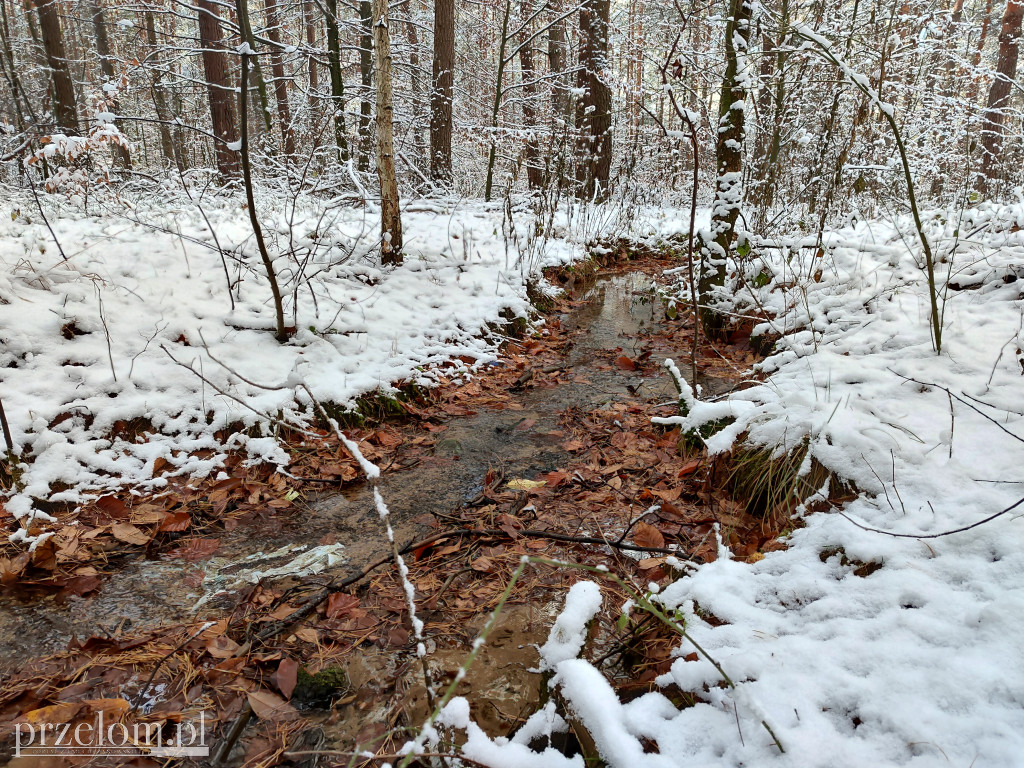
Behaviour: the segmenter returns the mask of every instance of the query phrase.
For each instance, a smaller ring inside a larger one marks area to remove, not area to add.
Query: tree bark
[[[373,38],[372,23],[373,15],[370,0],[359,0],[359,8],[361,32],[360,41],[360,73],[362,90],[360,102],[359,131],[359,150],[358,169],[365,172],[368,168],[371,154],[372,135],[371,131],[372,109],[370,99],[373,86]]]
[[[344,85],[341,64],[339,31],[337,11],[337,0],[324,0],[326,12],[328,58],[331,86],[331,99],[335,129],[335,138],[340,160],[344,162],[348,160],[348,146],[347,142],[344,112]]]
[[[523,96],[522,105],[524,127],[527,134],[525,141],[524,160],[526,167],[528,185],[530,189],[537,189],[543,186],[544,169],[541,162],[537,134],[537,112],[536,103],[537,91],[534,66],[532,41],[527,41],[530,35],[530,28],[524,25],[533,13],[532,0],[523,0],[521,7],[521,17],[524,27],[519,52]]]
[[[612,160],[611,127],[611,89],[604,79],[608,70],[608,29],[610,14],[610,0],[586,0],[580,11],[581,65],[578,83],[584,94],[577,117],[577,124],[580,131],[580,150],[577,170],[578,194],[583,199],[601,201],[607,196]]]
[[[271,70],[274,80],[273,84],[282,138],[282,147],[287,158],[291,158],[295,153],[294,130],[292,125],[288,95],[288,80],[286,79],[283,59],[281,53],[280,21],[278,16],[276,0],[264,0],[267,23],[267,38],[276,44],[270,50]]]
[[[313,0],[303,0],[302,7],[303,17],[305,28],[307,46],[312,50],[316,48],[317,44],[317,40],[313,2]],[[316,58],[311,53],[307,56],[308,78],[308,85],[311,97],[319,88],[319,84]]]
[[[430,135],[430,175],[434,181],[447,185],[452,182],[452,161],[451,156],[453,91],[455,56],[455,11],[454,0],[434,0],[434,32],[432,73]]]
[[[700,314],[705,335],[712,338],[720,335],[725,325],[725,316],[716,309],[714,291],[724,285],[727,258],[736,240],[736,225],[742,202],[743,141],[745,136],[745,73],[741,71],[741,64],[745,65],[752,9],[749,0],[729,0],[729,13],[725,31],[726,67],[721,87],[716,144],[716,184],[710,232],[701,236],[701,272],[698,285],[701,307]]]
[[[167,162],[177,168],[179,173],[185,171],[185,166],[180,148],[172,136],[169,124],[172,120],[172,116],[167,104],[166,95],[163,90],[161,64],[157,42],[154,17],[152,11],[145,11],[144,20],[147,42],[151,50],[150,56],[152,79],[152,91],[156,113],[159,121],[158,125],[160,136],[162,154]]]
[[[388,0],[373,0],[373,25],[376,74],[377,169],[380,188],[381,225],[382,229],[381,258],[383,264],[400,264],[402,260],[402,232],[393,145],[393,131],[392,58],[388,25]]]
[[[107,32],[107,25],[102,0],[89,0],[89,9],[92,21],[97,49],[100,59],[101,70],[107,84],[116,87],[118,83],[118,78],[114,68],[114,62]],[[123,144],[113,144],[113,151],[119,165],[124,168],[131,169],[132,165],[129,148]],[[120,102],[116,90],[110,92],[107,98],[110,107],[114,114],[120,113]]]
[[[409,45],[409,56],[410,78],[412,109],[412,122],[411,129],[415,156],[417,162],[421,162],[425,157],[426,152],[423,131],[423,122],[425,115],[423,100],[423,88],[419,55],[419,44],[418,35],[409,10],[411,0],[401,5],[406,34]]]
[[[199,33],[210,108],[213,132],[221,141],[215,141],[216,162],[219,174],[224,180],[238,178],[240,172],[238,154],[226,145],[237,140],[235,115],[226,59],[223,49],[218,5],[212,0],[197,0]]]
[[[74,135],[79,132],[75,89],[68,62],[58,11],[58,0],[41,0],[36,6],[44,51],[52,79],[54,100],[54,113],[57,131]]]
[[[1016,76],[1019,51],[1019,42],[1024,14],[1024,0],[1007,0],[1006,8],[1003,15],[999,37],[999,46],[996,67],[996,75],[989,92],[982,131],[982,144],[983,148],[981,188],[985,188],[986,182],[996,176],[999,164],[999,158],[1006,115],[1004,111],[1010,100],[1012,84]]]

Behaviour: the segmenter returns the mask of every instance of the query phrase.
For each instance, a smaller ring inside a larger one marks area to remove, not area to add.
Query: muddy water
[[[381,526],[366,488],[355,488],[312,502],[306,511],[287,519],[272,518],[262,527],[241,526],[231,533],[222,533],[218,555],[194,564],[139,560],[126,564],[105,581],[99,593],[85,598],[71,597],[60,605],[56,596],[8,592],[0,596],[0,666],[65,648],[71,638],[130,632],[222,614],[233,604],[240,590],[271,569],[311,574],[355,570],[385,552]],[[434,456],[410,469],[385,473],[382,485],[400,542],[427,531],[423,516],[436,512],[449,514],[481,491],[484,476],[490,467],[503,467],[506,478],[531,477],[566,465],[568,456],[560,449],[559,418],[570,406],[588,410],[621,399],[661,402],[675,398],[669,380],[659,372],[649,378],[607,365],[618,353],[633,357],[663,311],[660,301],[653,295],[651,278],[639,272],[598,279],[582,296],[585,302],[561,320],[562,326],[581,331],[567,357],[568,382],[552,388],[527,388],[517,399],[516,409],[489,410],[451,419],[435,444]]]

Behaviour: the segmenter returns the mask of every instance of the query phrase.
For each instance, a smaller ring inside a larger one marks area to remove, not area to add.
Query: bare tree
[[[577,126],[580,136],[579,157],[577,167],[578,194],[585,199],[602,200],[607,195],[612,159],[611,112],[611,90],[607,82],[610,0],[586,0],[580,10],[581,65],[578,74],[578,86],[584,93],[577,112]]]
[[[147,41],[150,48],[149,60],[151,65],[150,70],[152,78],[152,93],[160,137],[162,153],[166,162],[172,165],[181,173],[185,168],[183,153],[179,144],[172,135],[170,128],[171,114],[167,104],[167,100],[163,85],[163,72],[157,40],[154,16],[153,11],[147,10],[143,13]]]
[[[376,73],[377,169],[379,181],[382,236],[381,251],[383,263],[402,263],[402,229],[396,173],[395,169],[393,139],[393,97],[392,56],[388,24],[388,0],[373,0],[373,21]]]
[[[430,102],[431,115],[430,124],[430,170],[431,178],[443,184],[451,183],[452,169],[451,149],[452,143],[452,112],[455,54],[455,9],[454,0],[434,0],[434,27],[432,83]]]
[[[41,0],[36,6],[44,51],[53,86],[54,112],[58,130],[77,135],[79,129],[75,89],[68,62],[63,34],[58,12],[58,0]]]
[[[1005,109],[1009,104],[1011,91],[1017,68],[1024,4],[1021,0],[1007,0],[998,40],[999,44],[995,76],[989,92],[984,118],[982,141],[983,150],[981,186],[984,188],[986,181],[994,177],[998,166],[1006,116]]]
[[[264,0],[267,23],[267,38],[275,45],[270,49],[271,69],[274,80],[273,84],[282,138],[282,145],[286,157],[291,158],[295,153],[294,131],[291,122],[291,113],[288,97],[288,81],[285,74],[285,69],[281,49],[280,21],[277,10],[277,0]]]
[[[746,74],[743,70],[746,65],[752,8],[749,0],[729,0],[725,34],[726,67],[722,79],[716,135],[716,184],[710,231],[707,235],[701,233],[701,272],[697,288],[702,308],[700,314],[705,336],[714,337],[724,328],[724,316],[713,307],[712,293],[724,284],[727,258],[736,239],[736,225],[742,202],[743,141],[745,136]]]
[[[213,132],[219,140],[214,142],[218,172],[223,179],[237,178],[240,172],[238,154],[227,145],[236,142],[236,124],[232,96],[233,89],[230,83],[225,55],[223,51],[218,3],[213,0],[197,0],[199,33]]]

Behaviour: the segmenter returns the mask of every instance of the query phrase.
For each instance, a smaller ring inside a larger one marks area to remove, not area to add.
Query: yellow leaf
[[[514,479],[508,482],[506,487],[512,490],[523,491],[527,491],[544,486],[546,485],[546,481],[537,481],[519,478],[520,479]]]

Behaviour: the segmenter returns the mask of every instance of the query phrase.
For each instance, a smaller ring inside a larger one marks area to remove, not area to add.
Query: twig
[[[190,642],[212,626],[217,622],[209,621],[202,625],[199,629],[191,634],[176,647],[164,656],[156,665],[145,683],[140,689],[132,706],[129,712],[135,712],[138,708],[149,689],[158,671],[166,661],[179,652]]]
[[[934,534],[910,534],[898,533],[863,525],[853,519],[833,504],[833,508],[843,517],[860,529],[885,535],[896,538],[923,539],[935,539],[967,531],[976,528],[1012,511],[1024,503],[1024,497],[1008,507],[982,520],[966,526]]]
[[[0,426],[2,426],[2,430],[8,453],[12,453],[14,449],[14,446],[8,422],[1,398],[0,401]]]
[[[228,733],[223,740],[219,749],[211,764],[213,768],[218,768],[228,756],[254,713],[250,702],[247,699],[241,711],[233,723]]]

